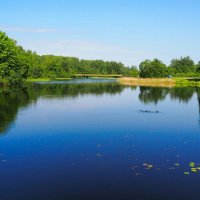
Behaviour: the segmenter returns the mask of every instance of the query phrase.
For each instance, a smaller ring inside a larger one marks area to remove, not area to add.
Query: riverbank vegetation
[[[142,62],[139,66],[140,72],[140,77],[145,78],[156,78],[175,77],[200,77],[200,63],[199,61],[196,65],[194,62],[190,57],[182,57],[179,59],[173,59],[169,65],[169,66],[166,65],[161,61],[157,59],[152,60],[146,60]]]
[[[126,77],[118,79],[120,83],[124,85],[139,86],[150,86],[154,87],[152,86],[167,87],[171,87],[176,86],[176,82],[175,79],[163,78],[135,78]]]
[[[168,66],[158,59],[142,61],[139,67],[133,66],[129,67],[120,62],[97,60],[84,60],[73,57],[69,57],[49,55],[39,55],[35,52],[28,50],[24,50],[22,46],[17,45],[17,42],[10,38],[3,32],[0,31],[0,85],[17,86],[21,86],[24,80],[32,81],[36,81],[40,80],[43,81],[85,77],[103,77],[107,78],[132,77],[146,78],[144,79],[121,79],[121,82],[138,83],[141,85],[151,82],[151,85],[158,84],[164,85],[167,84],[173,85],[175,83],[186,85],[190,84],[195,85],[199,85],[199,79],[193,79],[200,77],[200,62],[196,63],[189,57],[182,57],[178,59],[173,59]],[[182,77],[182,79],[171,79],[171,77]],[[160,80],[154,80],[156,79],[165,78]],[[187,78],[194,78],[191,80]]]
[[[188,78],[184,77],[174,78],[140,78],[122,77],[124,78],[119,78],[118,80],[121,84],[125,85],[136,86],[149,86],[153,87],[157,86],[162,87],[175,87],[173,86],[180,87],[185,87],[189,86],[194,87],[200,87],[200,78]]]
[[[4,85],[12,85],[10,86],[16,85],[20,86],[22,82],[22,80],[27,78],[28,76],[28,69],[29,69],[27,52],[23,50],[22,46],[17,46],[15,41],[9,38],[5,33],[1,32],[0,33],[0,83]]]

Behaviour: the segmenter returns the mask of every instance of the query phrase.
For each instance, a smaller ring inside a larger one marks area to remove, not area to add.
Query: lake
[[[30,84],[21,90],[0,92],[0,200],[80,200],[84,199],[91,200],[134,200],[200,200],[200,118],[199,114],[200,98],[200,88],[185,87],[178,88],[133,87],[120,85],[114,80],[83,79],[79,80]]]

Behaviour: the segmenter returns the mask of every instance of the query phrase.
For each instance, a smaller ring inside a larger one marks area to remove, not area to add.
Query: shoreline
[[[186,78],[188,77],[182,78],[138,78],[124,77],[118,79],[118,82],[123,85],[136,86],[141,86],[158,87],[200,87],[200,79],[198,78]]]
[[[29,78],[24,82],[44,82],[55,81],[59,81],[70,80],[73,78]]]
[[[175,87],[176,85],[176,81],[174,79],[164,78],[137,78],[123,77],[125,78],[120,78],[119,77],[118,82],[123,85],[136,86],[143,86],[160,87]]]
[[[116,79],[118,83],[122,85],[133,86],[140,86],[159,87],[200,87],[200,79],[196,78],[153,78],[142,78],[124,77],[119,78],[103,77],[91,77],[93,76],[87,78],[97,79],[101,78],[106,79]],[[75,79],[73,78],[54,78],[56,79],[48,78],[44,78],[32,79],[30,78],[25,81],[26,82],[30,82],[35,83],[33,82],[38,82],[61,81],[65,81]],[[80,77],[78,78],[82,78],[84,77]]]
[[[85,77],[83,76],[71,78],[29,78],[24,82],[34,82],[32,83],[37,82],[43,82],[58,81],[66,81],[76,79],[84,79],[84,78],[88,79],[86,78],[91,79],[109,79],[114,80],[112,79],[117,80],[118,80],[118,79],[114,77],[112,75],[110,76],[93,76],[89,77],[87,76]]]

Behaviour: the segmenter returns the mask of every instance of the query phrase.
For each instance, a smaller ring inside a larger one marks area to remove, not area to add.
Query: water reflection
[[[124,86],[113,82],[111,83],[101,83],[79,84],[30,84],[25,88],[18,90],[0,90],[0,133],[3,134],[7,132],[12,125],[16,119],[17,114],[19,110],[28,106],[31,104],[36,103],[39,98],[44,97],[47,99],[56,98],[77,98],[84,95],[91,95],[100,96],[105,94],[114,95],[121,94],[125,89],[130,88],[133,90],[137,90],[137,87],[132,87]],[[185,87],[169,88],[147,87],[139,87],[139,93],[138,97],[139,101],[146,105],[147,104],[158,104],[158,102],[164,101],[168,97],[172,100],[178,100],[181,102],[188,103],[196,93],[199,106],[200,104],[200,88]],[[199,114],[200,112],[200,105],[199,107]]]
[[[0,137],[0,175],[1,179],[0,186],[0,199],[15,200],[71,199],[75,200],[86,199],[124,199],[129,200],[133,199],[148,200],[150,196],[156,200],[199,199],[200,164],[199,155],[200,140],[198,118],[198,103],[200,103],[200,90],[196,88],[166,88],[130,87],[122,86],[116,83],[106,83],[68,84],[63,83],[59,84],[32,84],[22,90],[12,91],[0,91],[0,117],[1,135],[8,133],[5,137]],[[137,112],[141,109],[154,111],[159,110],[159,113],[145,113]]]
[[[146,104],[151,103],[157,104],[160,101],[162,101],[166,99],[167,95],[169,95],[171,100],[178,100],[181,102],[183,102],[188,103],[192,98],[195,93],[196,93],[199,95],[200,95],[199,90],[200,92],[199,88],[185,87],[164,88],[154,87],[140,87],[140,92],[139,97],[140,101]]]
[[[160,101],[164,100],[165,99],[167,94],[169,93],[169,89],[167,88],[145,87],[140,87],[140,91],[139,98],[140,101],[146,104],[150,103],[154,103],[156,104]]]
[[[17,112],[21,108],[28,106],[29,100],[29,94],[26,89],[23,89],[14,91],[10,90],[6,90],[0,91],[0,133],[2,133],[9,129],[9,128],[11,125],[11,123],[15,121]]]
[[[22,89],[14,90],[4,90],[0,91],[0,133],[4,133],[9,130],[15,120],[19,109],[23,108],[31,104],[36,103],[39,98],[44,97],[48,99],[55,98],[76,98],[82,95],[95,95],[97,96],[105,94],[113,95],[120,94],[124,90],[124,86],[114,83],[93,83],[91,84],[30,84],[26,87]]]

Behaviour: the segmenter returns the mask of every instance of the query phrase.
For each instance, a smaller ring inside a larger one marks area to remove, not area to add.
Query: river
[[[200,126],[199,115],[200,89],[191,87],[175,88],[137,87],[122,86],[113,80],[97,80],[90,79],[85,80],[39,83],[33,83],[20,90],[14,91],[0,91],[0,200],[80,200],[85,199],[90,200],[123,200],[178,200],[199,200],[200,194],[199,186],[200,178]]]

